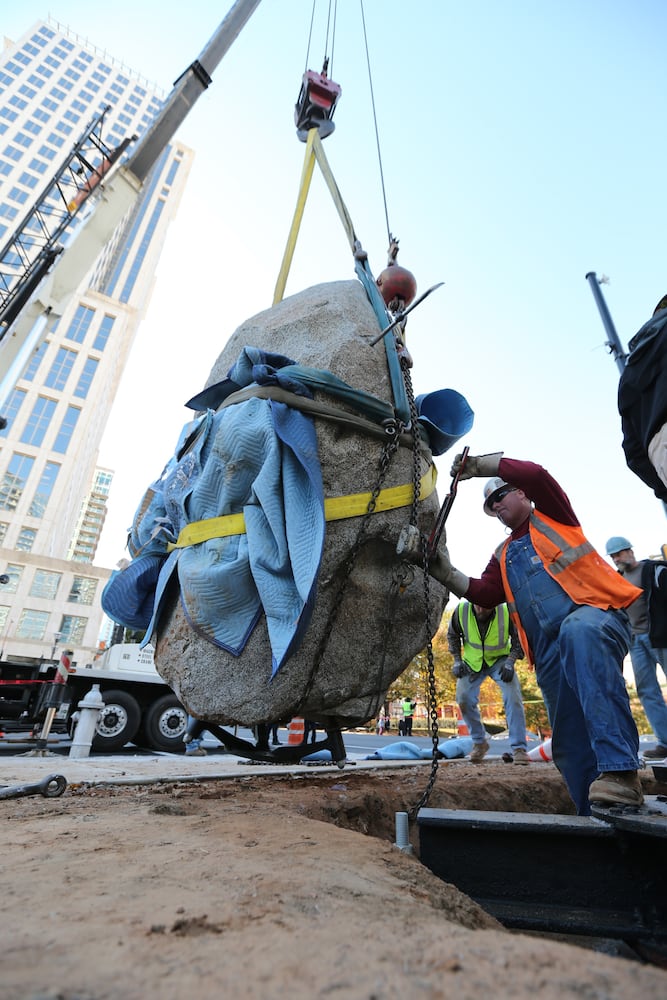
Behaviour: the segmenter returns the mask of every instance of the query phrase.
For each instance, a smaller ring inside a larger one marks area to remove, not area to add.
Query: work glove
[[[476,456],[468,455],[463,471],[460,476],[461,481],[476,477],[480,477],[489,478],[498,475],[499,465],[500,460],[503,456],[503,452],[498,452]],[[451,469],[451,476],[455,477],[459,472],[463,458],[462,453],[455,456]]]
[[[458,597],[463,596],[469,587],[469,578],[460,571],[452,567],[445,541],[446,535],[443,529],[439,548],[429,563],[429,573]],[[415,563],[421,563],[423,558],[422,537],[416,526],[409,525],[401,531],[396,550],[397,554],[402,558]]]
[[[471,580],[459,570],[452,566],[446,545],[441,545],[429,565],[429,573],[452,593],[459,597],[464,596],[468,589]]]
[[[500,680],[505,683],[509,683],[513,680],[515,672],[514,666],[506,662],[500,668],[499,672]]]
[[[461,659],[455,659],[452,668],[452,673],[455,678],[460,679],[465,675],[467,668]]]

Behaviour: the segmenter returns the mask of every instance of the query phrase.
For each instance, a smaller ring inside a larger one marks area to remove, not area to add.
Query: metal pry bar
[[[428,540],[426,548],[427,558],[429,561],[436,552],[444,526],[453,504],[457,491],[458,484],[464,470],[470,447],[466,446],[463,450],[460,465],[458,470],[452,478],[451,484],[449,492],[445,498],[438,514],[435,525]]]
[[[375,346],[389,332],[397,325],[403,322],[407,315],[428,296],[432,292],[443,285],[445,282],[439,282],[428,289],[420,296],[407,308],[399,312],[388,326],[387,326],[370,342],[370,346]]]

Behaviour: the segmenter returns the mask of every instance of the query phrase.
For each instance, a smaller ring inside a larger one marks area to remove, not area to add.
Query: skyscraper
[[[73,662],[83,665],[92,661],[102,620],[100,593],[112,570],[91,565],[103,523],[112,472],[98,468],[98,448],[138,326],[150,298],[157,263],[168,225],[176,213],[194,154],[175,140],[164,150],[131,210],[59,316],[45,316],[33,335],[29,354],[13,372],[0,406],[8,425],[0,431],[0,573],[6,573],[10,582],[0,586],[0,659],[50,658],[57,644],[74,650]],[[165,97],[138,74],[59,23],[51,20],[35,24],[18,42],[7,43],[0,59],[0,247],[7,247],[15,228],[40,198],[93,117],[102,113],[105,144],[112,148],[146,131]],[[6,253],[0,261],[0,281],[11,282],[20,255]],[[44,212],[63,212],[56,193],[45,200]],[[67,255],[67,241],[79,223],[75,215],[63,241]],[[30,222],[38,236],[39,219]]]

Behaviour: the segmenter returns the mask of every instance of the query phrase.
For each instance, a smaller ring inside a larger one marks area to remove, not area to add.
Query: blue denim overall
[[[630,652],[637,693],[649,723],[658,743],[667,748],[667,707],[658,678],[656,666],[658,663],[667,677],[667,649],[652,647],[648,633],[639,633],[634,635]]]
[[[632,637],[625,611],[605,610],[575,603],[546,571],[528,535],[510,543],[507,550],[506,569],[518,613],[532,650],[537,680],[542,692],[553,732],[553,759],[562,774],[579,815],[590,815],[589,787],[601,772],[639,769],[637,728],[632,717],[621,666]]]

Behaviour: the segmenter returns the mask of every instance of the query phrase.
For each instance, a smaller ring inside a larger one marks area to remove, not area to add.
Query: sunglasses
[[[510,487],[505,487],[496,492],[493,496],[490,502],[490,507],[501,501],[509,494],[516,491],[516,488]]]

